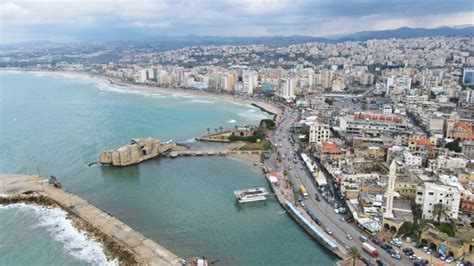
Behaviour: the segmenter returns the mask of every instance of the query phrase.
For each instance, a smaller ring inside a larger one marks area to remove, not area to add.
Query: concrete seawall
[[[0,174],[0,194],[4,197],[10,197],[26,193],[36,192],[41,195],[44,195],[56,202],[60,206],[67,211],[74,214],[79,218],[87,222],[134,254],[139,258],[140,264],[149,265],[182,265],[180,262],[181,258],[174,254],[169,250],[141,234],[122,222],[99,209],[95,207],[85,200],[65,190],[56,188],[48,183],[43,177],[28,175]]]

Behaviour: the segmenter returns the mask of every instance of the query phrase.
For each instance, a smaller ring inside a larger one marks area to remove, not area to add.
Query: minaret
[[[383,215],[384,218],[394,218],[392,209],[393,205],[393,200],[395,192],[394,190],[395,186],[396,172],[396,164],[394,159],[393,159],[390,166],[389,171],[388,180],[388,184],[387,189],[385,194],[386,198],[386,206],[385,211]]]

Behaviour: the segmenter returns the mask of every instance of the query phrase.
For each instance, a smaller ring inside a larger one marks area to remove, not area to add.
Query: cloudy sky
[[[355,0],[351,1],[333,0],[200,0],[183,1],[179,0],[137,1],[87,0],[24,1],[20,0],[2,0],[0,4],[0,43],[34,40],[73,41],[96,40],[126,40],[157,39],[161,36],[201,35],[234,36],[300,35],[323,36],[351,33],[366,30],[394,29],[405,26],[431,28],[441,26],[452,26],[474,24],[474,0]]]

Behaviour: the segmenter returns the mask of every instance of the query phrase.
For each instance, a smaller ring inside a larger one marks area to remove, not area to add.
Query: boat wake
[[[228,123],[236,123],[237,121],[233,119],[226,121]]]

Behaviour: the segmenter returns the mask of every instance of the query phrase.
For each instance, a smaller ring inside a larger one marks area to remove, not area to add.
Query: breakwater
[[[152,240],[139,233],[117,219],[90,204],[85,200],[73,194],[62,189],[56,188],[45,181],[45,179],[39,176],[8,174],[0,174],[0,194],[2,194],[2,199],[1,203],[31,202],[46,205],[51,205],[56,204],[69,213],[86,222],[90,232],[96,230],[109,239],[105,242],[112,243],[111,245],[120,246],[125,250],[136,256],[136,264],[145,265],[181,265],[181,259],[170,251]]]

